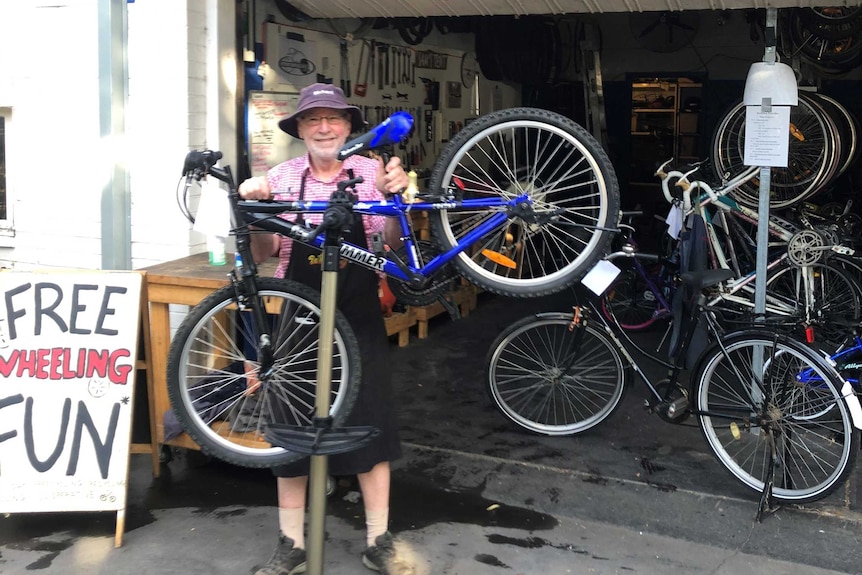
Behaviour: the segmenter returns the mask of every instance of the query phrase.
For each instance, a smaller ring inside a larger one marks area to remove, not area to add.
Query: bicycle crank
[[[671,423],[681,423],[687,419],[689,415],[689,400],[685,391],[677,385],[672,386],[669,380],[663,379],[656,386],[656,390],[666,399],[654,406],[655,413],[664,421]]]
[[[389,280],[389,287],[398,302],[405,305],[424,306],[439,301],[440,297],[451,290],[453,280],[456,276],[451,265],[446,265],[432,276],[419,288],[394,279]],[[429,261],[440,252],[432,242],[420,240],[416,242],[419,254],[420,266]],[[403,246],[395,251],[395,256],[403,262],[407,260],[406,248]]]

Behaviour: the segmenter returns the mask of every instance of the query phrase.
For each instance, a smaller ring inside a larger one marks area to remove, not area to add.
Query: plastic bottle
[[[207,237],[207,247],[209,254],[209,261],[210,265],[218,266],[225,265],[226,261],[225,248],[225,237],[212,235]]]
[[[412,203],[416,200],[416,196],[419,194],[418,183],[418,174],[413,170],[408,171],[408,186],[406,190],[402,195],[404,199],[405,203]]]

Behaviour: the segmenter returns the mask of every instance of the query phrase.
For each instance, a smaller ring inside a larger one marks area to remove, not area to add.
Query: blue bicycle
[[[488,114],[471,123],[446,145],[434,168],[426,193],[398,195],[375,203],[356,202],[351,190],[361,179],[341,181],[328,202],[245,201],[239,197],[230,168],[216,165],[222,154],[213,151],[189,152],[184,165],[187,191],[194,180],[209,176],[227,184],[232,226],[240,262],[230,273],[230,284],[218,290],[192,308],[174,335],[168,359],[168,393],[179,422],[204,452],[235,464],[252,467],[270,467],[298,459],[302,454],[269,443],[264,436],[269,423],[311,427],[315,404],[320,304],[318,293],[289,280],[259,277],[249,249],[253,227],[320,248],[328,241],[324,232],[352,219],[352,212],[395,217],[400,222],[404,247],[390,252],[380,239],[372,239],[373,249],[338,241],[341,258],[387,274],[392,288],[402,302],[423,306],[447,293],[456,272],[486,290],[512,297],[533,297],[553,293],[572,285],[604,255],[619,220],[619,187],[609,159],[595,139],[573,121],[549,111],[521,107]],[[338,426],[350,412],[359,386],[359,346],[345,318],[337,312],[332,347],[331,418]],[[340,157],[399,143],[413,125],[409,114],[399,112],[344,147]],[[411,213],[428,212],[433,241],[419,241],[411,226]],[[284,215],[322,213],[322,225],[312,228],[290,222]]]

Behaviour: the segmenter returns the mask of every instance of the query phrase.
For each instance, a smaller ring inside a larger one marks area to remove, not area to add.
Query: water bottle
[[[207,247],[209,254],[209,261],[210,265],[218,266],[225,265],[226,261],[225,254],[225,237],[212,235],[207,237]]]

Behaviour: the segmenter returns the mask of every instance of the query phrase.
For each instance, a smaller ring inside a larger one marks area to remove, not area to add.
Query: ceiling
[[[720,10],[731,9],[836,6],[854,6],[862,4],[861,0],[552,0],[289,0],[292,6],[313,18],[405,17],[514,15],[583,13],[594,14],[617,12],[630,12],[696,10]]]

